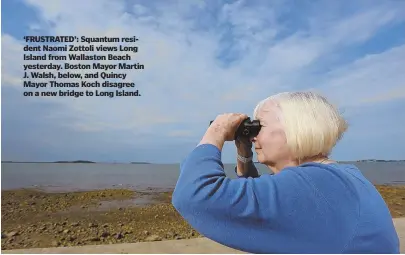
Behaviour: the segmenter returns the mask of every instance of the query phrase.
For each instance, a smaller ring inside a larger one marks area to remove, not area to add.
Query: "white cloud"
[[[331,19],[321,13],[310,17],[308,28],[290,27],[279,19],[280,12],[286,8],[282,1],[262,6],[249,5],[245,0],[223,5],[221,11],[215,16],[210,29],[200,29],[192,18],[194,13],[202,12],[209,7],[206,2],[197,1],[181,6],[168,2],[153,6],[138,3],[132,4],[122,1],[53,1],[26,0],[40,12],[41,24],[53,24],[45,29],[56,35],[115,36],[120,37],[137,35],[140,39],[138,43],[140,51],[132,56],[147,67],[142,71],[127,71],[127,81],[135,81],[143,96],[138,98],[40,98],[32,100],[48,100],[65,106],[56,110],[49,109],[46,114],[50,119],[65,116],[75,117],[71,123],[57,123],[79,131],[103,130],[111,132],[123,130],[137,134],[148,134],[168,124],[191,123],[189,128],[201,127],[201,123],[208,123],[216,114],[226,111],[244,111],[249,114],[257,101],[279,91],[315,87],[329,94],[332,98],[349,106],[372,102],[376,97],[385,93],[384,100],[388,100],[405,91],[400,89],[405,79],[401,66],[405,66],[404,46],[361,59],[326,74],[313,74],[308,71],[310,67],[322,65],[319,59],[340,49],[369,39],[382,27],[392,22],[403,21],[404,11],[391,4],[381,4],[343,18],[335,16]],[[22,65],[22,47],[24,43],[3,33],[3,58],[8,64],[3,66],[3,85],[21,89]],[[231,49],[237,57],[230,65],[225,65],[217,56]],[[189,130],[178,130],[165,130],[168,136],[184,136],[196,133]],[[234,42],[232,47],[223,42],[224,38]],[[325,9],[326,13],[335,13],[331,8]],[[225,35],[227,27],[231,28],[229,35]],[[37,23],[31,27],[37,31]],[[216,22],[225,27],[216,27]],[[284,33],[294,28],[291,33]]]
[[[325,82],[322,86],[321,90],[338,101],[340,105],[347,107],[354,107],[372,103],[376,101],[388,101],[400,98],[405,97],[405,74],[404,70],[405,62],[405,44],[391,49],[379,54],[369,55],[352,63],[328,73],[324,80]]]

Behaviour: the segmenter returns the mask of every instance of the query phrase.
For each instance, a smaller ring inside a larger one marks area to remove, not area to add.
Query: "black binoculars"
[[[257,136],[260,131],[261,127],[260,121],[258,120],[254,120],[252,121],[249,117],[243,121],[240,125],[235,133],[235,141],[238,137],[251,138]],[[210,121],[210,125],[211,125],[213,121]]]

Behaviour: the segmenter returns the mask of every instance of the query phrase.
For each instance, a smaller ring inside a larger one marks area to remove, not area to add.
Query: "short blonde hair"
[[[286,137],[287,145],[291,151],[296,160],[301,160],[312,157],[319,156],[329,156],[333,148],[342,137],[344,132],[348,129],[348,125],[335,106],[328,102],[326,98],[321,95],[314,92],[285,92],[266,98],[259,103],[253,112],[255,120],[259,111],[269,101],[273,102],[278,108]]]

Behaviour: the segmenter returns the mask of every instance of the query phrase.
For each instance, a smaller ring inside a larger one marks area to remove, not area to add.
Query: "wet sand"
[[[116,189],[62,193],[49,193],[32,189],[19,189],[21,190],[2,191],[2,250],[28,248],[63,247],[102,244],[131,243],[137,242],[171,240],[189,239],[201,237],[177,212],[171,204],[171,192],[140,192],[123,189]],[[405,186],[376,186],[379,190],[389,207],[393,217],[405,217]]]

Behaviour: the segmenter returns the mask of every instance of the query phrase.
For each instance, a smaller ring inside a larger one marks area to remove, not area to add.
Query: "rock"
[[[172,232],[168,232],[166,235],[167,238],[170,239],[175,237],[175,233]]]
[[[150,235],[152,236],[147,236],[149,237],[145,238],[145,241],[150,241],[148,242],[153,241],[161,241],[162,239],[157,235]]]
[[[68,229],[66,229],[62,231],[64,232],[62,233],[66,234],[70,232],[70,230]]]
[[[3,233],[1,233],[1,239],[7,238],[7,234]]]
[[[92,227],[98,227],[98,225],[94,223],[89,223],[89,225],[87,226]]]
[[[73,227],[75,227],[81,225],[77,222],[75,222],[70,225]]]
[[[183,237],[178,235],[176,235],[175,238],[177,240],[183,239]]]
[[[109,236],[110,234],[110,233],[105,231],[105,233],[104,231],[101,235],[101,237],[105,237],[104,238]]]
[[[93,237],[88,240],[92,241],[100,241],[100,238],[98,237]]]
[[[124,237],[125,236],[121,233],[117,233],[115,237],[116,239],[120,239]]]
[[[142,232],[145,234],[143,235],[149,235],[149,232],[147,231]]]
[[[56,247],[60,245],[60,242],[58,241],[53,241],[52,244],[52,246]]]
[[[108,227],[108,224],[103,224],[104,229],[105,228]]]
[[[7,237],[13,237],[18,235],[19,234],[18,231],[13,231],[8,233],[7,232]]]

